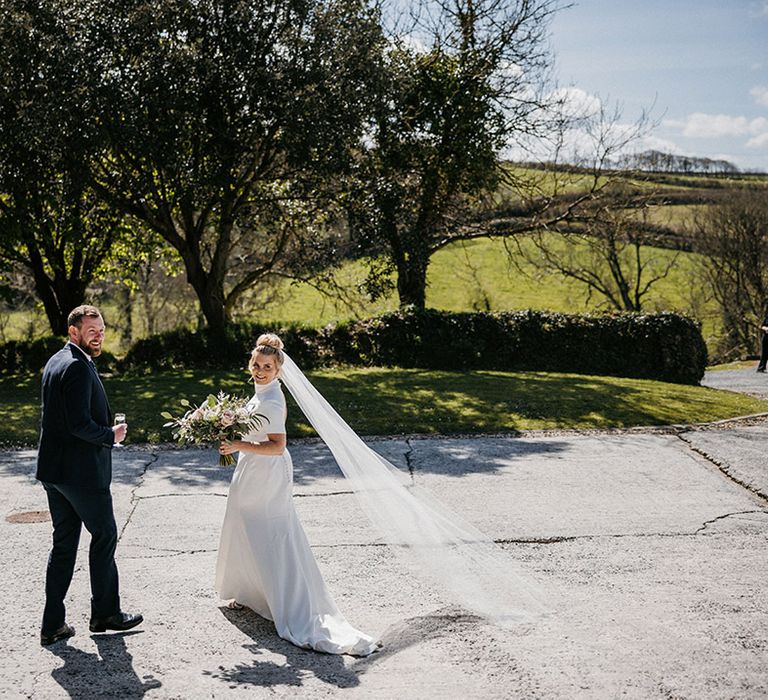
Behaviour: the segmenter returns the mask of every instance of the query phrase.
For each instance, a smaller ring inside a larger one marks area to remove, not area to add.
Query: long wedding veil
[[[443,505],[424,489],[412,484],[401,471],[365,444],[308,380],[286,353],[280,376],[283,383],[333,455],[365,512],[389,546],[404,556],[415,572],[441,590],[448,590],[454,600],[468,609],[501,623],[515,623],[529,621],[551,610],[544,600],[543,588],[527,574],[490,538]]]

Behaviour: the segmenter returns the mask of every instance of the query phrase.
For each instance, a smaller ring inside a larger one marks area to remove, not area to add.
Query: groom
[[[72,636],[76,630],[66,623],[64,602],[73,574],[82,524],[91,534],[89,558],[91,593],[90,632],[125,631],[143,622],[142,616],[120,611],[117,568],[114,560],[117,532],[110,491],[111,475],[111,448],[124,439],[127,429],[125,423],[111,428],[111,414],[106,394],[92,359],[100,355],[106,327],[99,311],[95,306],[82,305],[74,309],[68,316],[68,343],[50,358],[44,369],[42,381],[42,416],[36,475],[45,488],[53,525],[53,544],[47,564],[45,591],[46,599],[41,632],[41,643],[44,647]]]

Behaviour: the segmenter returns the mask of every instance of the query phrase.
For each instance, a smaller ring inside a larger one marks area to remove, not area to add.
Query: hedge
[[[309,369],[337,364],[459,370],[477,369],[553,371],[644,378],[697,385],[704,374],[708,355],[698,322],[674,313],[642,314],[579,315],[534,311],[490,313],[458,313],[410,308],[365,320],[330,325],[320,329],[291,325],[232,324],[222,336],[206,331],[176,330],[141,340],[133,345],[118,368],[132,372],[187,368],[228,368],[245,366],[251,349],[260,333],[271,330],[281,335],[290,354],[301,367]]]
[[[118,364],[119,371],[129,371],[133,373],[144,373],[159,370],[170,370],[190,368],[246,368],[251,350],[260,334],[267,331],[278,332],[291,356],[301,366],[310,369],[323,365],[332,364],[329,358],[324,357],[322,349],[321,330],[294,325],[282,326],[266,326],[249,323],[229,324],[224,334],[216,334],[207,329],[196,331],[181,329],[166,332],[140,340],[133,344],[124,358]]]
[[[32,341],[12,340],[0,345],[0,374],[13,374],[25,372],[40,372],[50,357],[64,346],[67,340],[57,336],[46,336]],[[115,371],[117,364],[117,359],[110,353],[105,351],[95,360],[100,371],[105,372]]]

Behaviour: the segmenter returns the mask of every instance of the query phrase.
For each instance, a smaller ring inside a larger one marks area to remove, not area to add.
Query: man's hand
[[[125,438],[127,431],[127,423],[123,423],[113,427],[114,437],[114,442],[116,443],[123,442]]]

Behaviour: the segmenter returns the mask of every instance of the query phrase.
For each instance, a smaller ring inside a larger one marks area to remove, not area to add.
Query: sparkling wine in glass
[[[125,413],[115,413],[114,418],[114,425],[118,425],[126,423],[126,417]],[[125,447],[121,443],[116,441],[114,444],[115,447]]]

